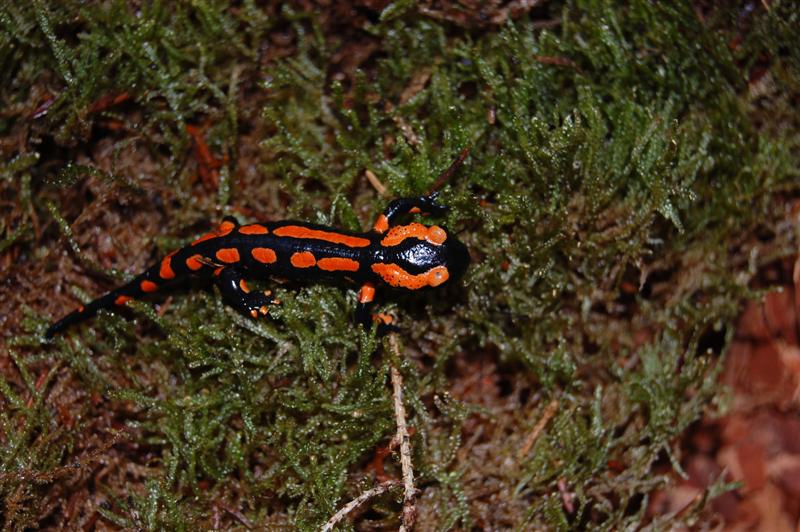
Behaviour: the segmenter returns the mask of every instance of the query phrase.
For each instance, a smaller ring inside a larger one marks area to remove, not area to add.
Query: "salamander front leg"
[[[382,313],[372,314],[369,310],[374,299],[375,289],[372,283],[365,283],[359,291],[355,317],[357,322],[361,324],[368,333],[371,329],[373,322],[377,322],[377,334],[381,336],[390,332],[397,331],[400,329],[392,324],[393,319],[390,315]]]
[[[434,193],[427,196],[422,196],[414,198],[401,198],[391,201],[384,212],[378,217],[373,226],[373,231],[381,234],[385,233],[394,222],[397,217],[406,214],[423,213],[421,214],[441,215],[448,211],[448,207],[442,205],[437,202],[438,193]]]
[[[271,305],[280,304],[279,300],[272,298],[268,292],[251,292],[242,275],[236,268],[226,267],[220,271],[216,282],[224,299],[227,303],[238,311],[255,318],[259,317],[259,315],[266,316]]]

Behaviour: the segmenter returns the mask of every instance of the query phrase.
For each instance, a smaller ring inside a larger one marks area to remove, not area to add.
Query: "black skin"
[[[391,201],[384,211],[383,214],[387,217],[390,228],[399,216],[410,213],[414,208],[419,209],[422,213],[435,216],[440,216],[445,214],[449,209],[449,207],[437,203],[438,193],[434,193],[430,195],[410,198],[399,198]]]
[[[264,292],[247,291],[244,277],[266,278],[272,276],[303,281],[365,284],[384,285],[383,279],[370,268],[375,263],[394,263],[412,275],[420,274],[439,266],[447,267],[450,277],[443,285],[455,283],[465,272],[470,260],[468,250],[452,233],[447,232],[447,239],[439,246],[418,238],[409,238],[390,248],[380,243],[385,234],[375,229],[362,233],[354,233],[309,223],[289,221],[256,224],[268,229],[267,234],[244,234],[239,232],[240,224],[232,216],[224,219],[230,229],[227,233],[180,249],[172,255],[169,264],[174,276],[163,278],[163,261],[154,265],[128,283],[98,298],[53,324],[44,335],[49,338],[71,325],[91,317],[101,309],[115,310],[125,303],[117,303],[120,297],[137,299],[149,294],[142,287],[151,282],[159,290],[189,277],[213,281],[218,287],[226,303],[240,312],[251,316],[264,315],[267,309],[278,302]],[[383,213],[390,229],[398,218],[413,211],[436,215],[445,213],[448,207],[438,204],[434,195],[412,198],[403,198],[392,201]],[[292,254],[310,252],[317,262],[325,258],[348,259],[359,266],[353,271],[325,271],[319,267],[300,268],[291,263]],[[345,244],[311,237],[275,236],[274,231],[287,226],[336,234],[345,239]],[[368,329],[372,326],[373,318],[369,311],[371,300],[357,304],[356,319]],[[253,255],[253,248],[267,248],[275,251],[275,262],[266,263],[256,260]],[[223,249],[236,249],[240,258],[232,263],[225,263],[215,255]],[[186,260],[198,256],[197,270],[189,269]],[[380,322],[377,329],[380,334],[394,328]]]

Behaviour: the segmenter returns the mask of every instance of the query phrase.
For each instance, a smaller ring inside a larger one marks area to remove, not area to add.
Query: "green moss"
[[[132,305],[133,320],[105,313],[47,346],[37,342],[51,314],[110,287],[101,277],[126,278],[144,263],[201,233],[228,211],[245,218],[291,217],[359,229],[385,205],[363,177],[368,168],[397,196],[425,193],[462,148],[472,146],[471,155],[442,193],[452,209],[444,221],[468,243],[474,260],[462,287],[439,296],[390,298],[381,304],[400,315],[404,373],[418,479],[421,528],[524,527],[561,529],[638,527],[645,523],[648,495],[672,477],[654,473],[654,462],[665,461],[680,475],[677,441],[687,426],[714,405],[719,359],[750,277],[760,265],[790,252],[779,207],[797,191],[798,133],[792,109],[800,75],[790,27],[800,14],[786,1],[742,18],[716,10],[701,20],[692,4],[576,0],[547,7],[554,24],[542,31],[530,15],[488,31],[465,31],[428,19],[407,2],[394,3],[379,20],[343,30],[323,16],[291,12],[262,13],[250,2],[144,3],[136,12],[126,2],[36,4],[30,13],[6,2],[0,13],[3,102],[11,111],[0,121],[0,135],[25,139],[26,152],[3,155],[0,183],[20,207],[4,219],[0,253],[15,251],[16,267],[53,264],[43,287],[58,303],[30,303],[8,339],[10,361],[0,372],[2,525],[9,529],[68,523],[64,510],[43,513],[71,477],[51,473],[86,453],[94,436],[118,424],[128,428],[126,444],[109,449],[105,459],[116,473],[128,462],[139,472],[97,479],[90,497],[104,519],[119,526],[155,530],[259,523],[315,529],[371,482],[370,459],[394,434],[387,350],[351,322],[355,294],[327,286],[271,286],[283,303],[267,322],[253,322],[224,307],[214,290],[179,291],[156,311],[152,300]],[[212,154],[223,161],[216,183],[199,182],[187,124],[201,124]],[[370,60],[341,75],[340,47],[361,40],[376,48]],[[547,403],[557,396],[560,409],[527,454],[517,454]],[[400,506],[392,494],[374,501],[368,518],[396,527]],[[757,98],[747,78],[766,56],[774,89]],[[60,278],[85,279],[90,272],[102,276],[65,295],[53,291]],[[98,111],[92,105],[104,96],[126,92],[130,101]],[[558,492],[560,481],[576,494],[574,513],[567,513]],[[115,254],[100,250],[94,227],[111,236]],[[752,235],[767,229],[769,241],[757,242]],[[73,425],[65,429],[64,410],[73,412]],[[105,129],[108,120],[126,124],[122,129]],[[47,101],[46,115],[30,118]],[[71,258],[55,260],[68,247]]]

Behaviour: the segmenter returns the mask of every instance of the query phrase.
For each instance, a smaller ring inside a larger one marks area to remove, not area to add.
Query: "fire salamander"
[[[232,217],[226,217],[217,229],[197,239],[189,245],[171,253],[128,283],[77,309],[49,327],[44,336],[48,338],[70,326],[94,315],[101,309],[113,310],[124,306],[128,301],[153,293],[190,276],[215,281],[228,305],[254,318],[266,316],[271,305],[280,303],[268,291],[258,292],[249,289],[244,277],[278,277],[303,281],[347,282],[360,285],[356,319],[368,328],[374,319],[383,332],[390,328],[391,317],[370,314],[369,309],[378,286],[387,285],[392,288],[413,291],[439,287],[455,282],[464,274],[470,260],[467,247],[445,228],[414,223],[395,225],[396,217],[411,213],[441,215],[448,209],[436,201],[436,195],[393,200],[377,219],[370,232],[353,233],[310,223],[287,221],[241,225]]]

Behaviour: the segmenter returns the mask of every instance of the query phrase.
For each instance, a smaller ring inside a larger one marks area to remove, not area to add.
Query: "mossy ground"
[[[355,229],[366,227],[386,202],[364,177],[369,169],[397,196],[425,193],[462,147],[472,146],[471,156],[442,194],[453,209],[444,221],[461,232],[475,261],[461,287],[439,296],[384,299],[383,308],[399,316],[406,388],[418,481],[419,529],[500,528],[613,529],[666,522],[647,513],[649,494],[681,473],[677,442],[688,425],[724,402],[716,378],[735,317],[757,267],[794,252],[787,208],[800,187],[798,8],[788,1],[711,3],[580,0],[545,3],[528,12],[515,8],[345,2],[317,11],[306,5],[257,7],[254,2],[65,2],[0,7],[0,127],[2,220],[0,308],[4,347],[0,359],[0,517],[3,528],[118,526],[151,530],[259,526],[319,527],[344,503],[374,484],[373,456],[394,434],[388,351],[352,323],[353,292],[329,286],[275,286],[282,305],[268,322],[253,322],[227,309],[213,289],[197,288],[134,304],[127,318],[105,313],[46,346],[39,339],[49,321],[125,279],[232,213],[243,220],[298,218]],[[370,502],[357,527],[393,528],[399,524],[398,492]],[[551,403],[554,416],[527,451],[525,441]],[[704,497],[677,518],[687,522],[705,518]],[[186,127],[197,126],[211,153],[199,148]],[[394,461],[386,459],[387,475],[400,475]],[[707,495],[727,489],[722,478]]]

